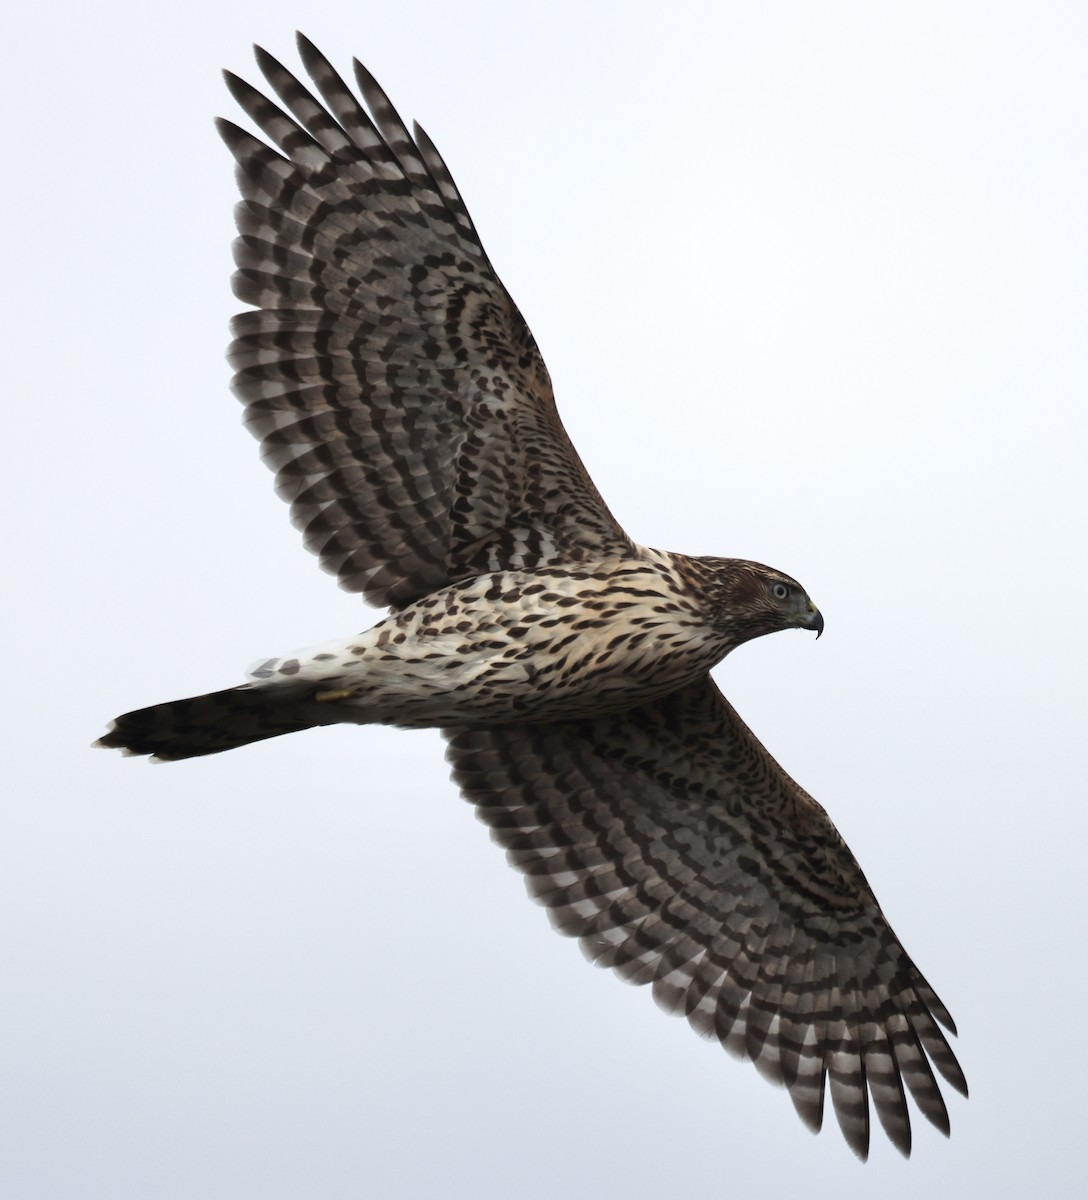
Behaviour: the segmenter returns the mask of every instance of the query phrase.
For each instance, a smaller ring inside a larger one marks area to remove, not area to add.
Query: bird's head
[[[762,564],[745,560],[718,559],[716,576],[714,623],[735,645],[780,630],[796,628],[815,631],[819,637],[825,627],[823,617],[802,586],[795,579]]]

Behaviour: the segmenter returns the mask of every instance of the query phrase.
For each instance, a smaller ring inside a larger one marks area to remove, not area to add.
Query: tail
[[[96,742],[96,746],[120,749],[130,755],[152,755],[161,760],[176,760],[222,752],[254,742],[329,723],[333,706],[322,706],[307,698],[249,684],[204,695],[160,704],[125,714],[113,721],[107,733]]]

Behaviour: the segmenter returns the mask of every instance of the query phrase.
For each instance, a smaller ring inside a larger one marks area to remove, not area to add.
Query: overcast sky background
[[[185,12],[107,1],[22,9],[6,26],[7,515],[5,792],[0,860],[0,1194],[13,1200],[208,1200],[381,1197],[835,1196],[1080,1196],[1085,1177],[1085,616],[1088,11],[1082,3],[686,3],[660,4],[194,3]],[[957,1020],[971,1100],[950,1096],[951,1141],[918,1120],[909,1164],[880,1138],[862,1168],[833,1124],[813,1139],[780,1093],[560,939],[449,782],[438,735],[330,729],[160,768],[87,748],[116,712],[237,682],[252,660],[356,631],[374,620],[303,551],[226,386],[233,170],[210,118],[236,113],[217,73],[225,65],[256,81],[248,44],[257,40],[292,66],[298,24],[345,71],[357,53],[447,157],[495,264],[538,337],[571,436],[618,517],[639,541],[672,549],[760,558],[801,579],[826,616],[825,638],[779,635],[740,649],[716,677],[768,748],[831,811],[894,926]]]

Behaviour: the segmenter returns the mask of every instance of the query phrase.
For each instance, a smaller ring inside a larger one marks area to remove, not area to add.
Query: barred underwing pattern
[[[530,331],[494,273],[446,166],[421,130],[416,143],[366,69],[355,63],[357,79],[370,104],[371,117],[322,55],[304,38],[299,48],[325,107],[273,58],[258,48],[258,63],[289,112],[284,112],[229,72],[228,87],[246,113],[280,149],[280,154],[226,120],[218,127],[239,164],[235,294],[257,308],[234,319],[231,351],[235,392],[246,405],[246,420],[309,547],[345,589],[362,592],[374,605],[405,604],[450,581],[489,570],[574,560],[606,548],[628,553],[631,543],[612,517],[565,434],[554,404],[548,375]]]
[[[955,1089],[966,1095],[966,1080],[937,1022],[955,1032],[949,1013],[907,955],[882,913],[862,871],[824,811],[769,755],[708,678],[634,710],[584,721],[446,731],[455,779],[561,932],[578,938],[588,958],[633,982],[649,984],[658,1003],[786,1087],[801,1118],[814,1130],[821,1128],[826,1078],[838,1122],[851,1147],[864,1158],[869,1147],[869,1094],[887,1136],[907,1155],[911,1136],[904,1085],[923,1114],[946,1135],[950,1121],[929,1060]]]
[[[658,1002],[786,1088],[804,1122],[819,1129],[827,1090],[849,1146],[868,1155],[871,1103],[889,1139],[906,1155],[912,1143],[906,1096],[946,1135],[949,1117],[932,1068],[963,1095],[967,1085],[940,1026],[955,1031],[950,1015],[895,938],[860,868],[822,808],[780,769],[709,680],[708,669],[743,641],[785,628],[823,629],[823,618],[798,582],[759,563],[657,552],[632,543],[607,509],[563,430],[535,341],[492,268],[448,169],[422,129],[411,135],[367,70],[354,63],[362,103],[314,46],[300,35],[299,49],[317,96],[260,48],[256,59],[282,108],[229,72],[230,92],[271,145],[224,120],[219,129],[239,164],[235,293],[253,307],[233,321],[234,390],[306,545],[345,587],[393,610],[368,632],[254,666],[248,684],[122,715],[100,744],[167,760],[209,754],[311,727],[342,722],[444,727],[455,779],[561,932],[578,938],[588,958],[632,982],[649,984]]]

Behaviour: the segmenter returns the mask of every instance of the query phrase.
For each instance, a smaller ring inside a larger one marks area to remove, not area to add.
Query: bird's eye
[[[779,600],[785,600],[789,594],[789,587],[783,583],[779,582],[773,585],[772,589],[772,593],[775,598]]]

